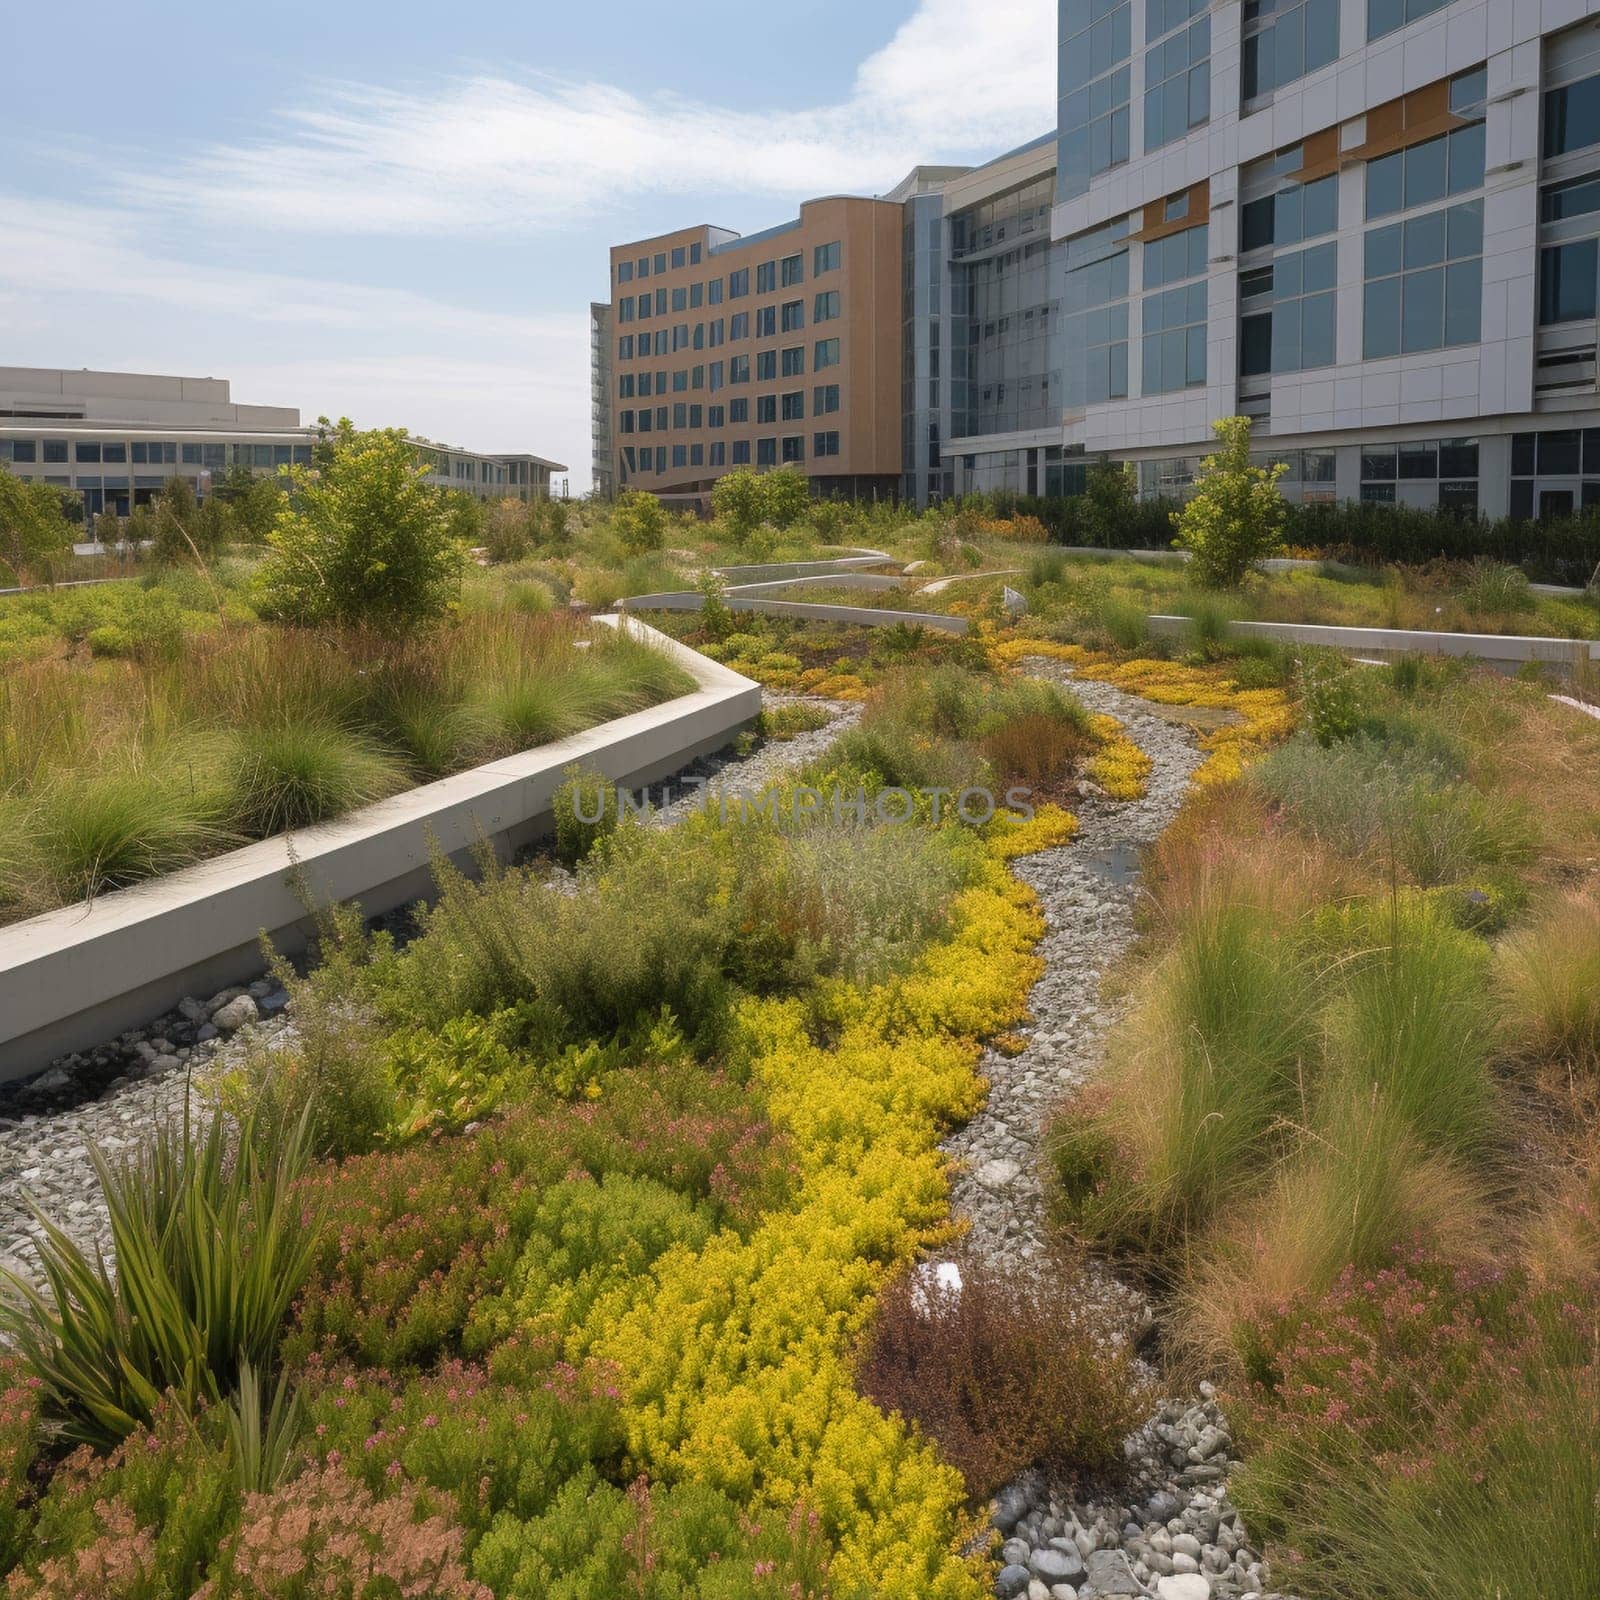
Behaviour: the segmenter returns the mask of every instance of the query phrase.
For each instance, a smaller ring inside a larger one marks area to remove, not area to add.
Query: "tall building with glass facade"
[[[1145,492],[1182,492],[1210,441],[1212,419],[1239,412],[1253,417],[1261,454],[1289,463],[1284,488],[1292,497],[1440,505],[1493,514],[1548,515],[1600,502],[1600,403],[1596,351],[1600,264],[1600,4],[1466,0],[1257,0],[1211,8],[1186,0],[1062,0],[1059,10],[1060,94],[1051,236],[1059,256],[1062,351],[1056,436],[1065,460],[1109,454],[1135,462]],[[951,441],[957,491],[997,477],[976,427]]]

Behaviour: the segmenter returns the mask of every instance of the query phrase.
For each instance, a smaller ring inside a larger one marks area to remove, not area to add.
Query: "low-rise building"
[[[18,476],[50,483],[79,497],[86,519],[106,510],[125,516],[136,505],[150,503],[172,476],[186,477],[199,499],[226,473],[240,467],[267,473],[292,465],[309,466],[321,428],[302,424],[296,408],[243,405],[232,401],[229,380],[59,369],[0,368],[0,460]],[[419,456],[430,468],[428,481],[485,499],[545,497],[551,493],[552,476],[568,469],[537,455],[487,455],[418,438]]]

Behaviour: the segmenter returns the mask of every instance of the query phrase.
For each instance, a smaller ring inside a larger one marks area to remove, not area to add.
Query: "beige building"
[[[17,475],[74,492],[89,519],[107,509],[124,516],[136,505],[148,503],[172,476],[186,476],[200,499],[232,468],[274,472],[283,467],[310,464],[320,429],[302,425],[298,409],[234,403],[228,380],[79,370],[0,367],[0,462]],[[486,499],[546,497],[552,492],[552,478],[567,467],[535,455],[491,455],[420,439],[415,441],[432,483]]]
[[[819,494],[892,495],[901,478],[901,399],[903,207],[891,202],[841,196],[807,202],[795,221],[747,238],[703,225],[611,249],[609,452],[616,484],[686,499],[703,497],[718,477],[741,466],[763,471],[790,465],[808,474]]]

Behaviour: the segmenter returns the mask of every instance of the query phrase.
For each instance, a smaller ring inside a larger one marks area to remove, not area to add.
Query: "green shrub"
[[[1302,715],[1306,726],[1317,743],[1325,748],[1354,737],[1362,728],[1364,722],[1363,703],[1356,668],[1335,651],[1307,651],[1300,665],[1300,691]]]
[[[749,469],[737,469],[718,478],[712,488],[712,507],[714,516],[735,544],[742,544],[761,523],[765,514],[765,498],[761,480]]]
[[[660,550],[665,544],[667,521],[660,502],[654,495],[638,490],[626,490],[619,497],[612,514],[613,526],[625,550],[632,556]]]
[[[0,1326],[41,1384],[44,1403],[66,1437],[102,1445],[114,1443],[152,1417],[164,1391],[174,1390],[188,1408],[224,1397],[236,1383],[241,1362],[263,1371],[274,1367],[280,1329],[310,1265],[316,1242],[316,1221],[290,1195],[310,1153],[306,1120],[265,1157],[258,1152],[248,1125],[235,1141],[219,1111],[191,1142],[187,1129],[165,1124],[131,1157],[114,1166],[97,1152],[90,1152],[110,1219],[116,1271],[97,1253],[93,1260],[56,1225],[45,1221],[39,1261],[46,1288],[10,1277],[16,1300],[0,1304]]]
[[[545,1515],[528,1521],[499,1518],[474,1555],[473,1571],[497,1593],[551,1596],[553,1600],[610,1600],[625,1593],[646,1600],[825,1600],[827,1544],[814,1518],[800,1508],[786,1518],[773,1513],[753,1521],[731,1499],[704,1485],[648,1486],[642,1479],[626,1492],[589,1476],[570,1479]]]
[[[615,832],[620,822],[620,805],[615,786],[599,773],[576,764],[564,769],[564,780],[554,795],[555,845],[557,859],[570,868],[588,858],[598,844]]]
[[[8,1571],[23,1553],[33,1521],[32,1504],[35,1489],[29,1477],[39,1446],[40,1381],[28,1374],[21,1362],[11,1355],[0,1356],[0,1570]]]
[[[1247,417],[1217,419],[1213,426],[1219,440],[1219,451],[1202,462],[1191,497],[1173,518],[1178,536],[1175,543],[1192,553],[1191,571],[1199,584],[1210,589],[1236,588],[1257,562],[1282,550],[1286,507],[1277,485],[1285,469],[1282,464],[1265,467],[1250,464],[1251,423]]]
[[[270,613],[299,624],[330,622],[396,633],[441,616],[458,594],[466,557],[449,497],[425,482],[428,470],[401,429],[358,431],[341,421],[317,475],[297,468],[294,501],[280,512],[268,538],[272,551],[258,576],[263,600]]]
[[[230,812],[238,827],[249,835],[265,838],[332,819],[394,793],[407,786],[404,766],[373,739],[324,718],[312,718],[243,728],[232,734],[227,761],[231,786]]]
[[[832,721],[832,715],[824,708],[802,699],[777,703],[767,702],[761,713],[759,728],[762,737],[778,742],[787,742],[805,733],[820,730]]]
[[[1460,592],[1461,603],[1470,610],[1482,613],[1523,614],[1536,609],[1537,602],[1526,575],[1517,567],[1501,562],[1480,558],[1474,561]]]

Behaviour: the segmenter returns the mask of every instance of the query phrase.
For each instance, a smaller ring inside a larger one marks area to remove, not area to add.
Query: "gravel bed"
[[[203,1085],[226,1067],[230,1046],[246,1028],[257,1038],[290,1029],[285,992],[269,977],[247,986],[231,988],[207,1000],[186,998],[180,1009],[91,1050],[63,1056],[26,1083],[0,1085],[0,1267],[32,1274],[37,1266],[35,1239],[41,1231],[29,1207],[30,1199],[80,1243],[111,1253],[108,1221],[89,1158],[91,1144],[115,1159],[170,1119],[183,1115],[187,1096],[192,1113],[208,1114]],[[673,822],[704,801],[699,787],[683,789],[688,780],[699,779],[712,790],[757,790],[821,752],[859,717],[860,706],[842,702],[819,702],[834,715],[830,724],[787,741],[764,740],[746,757],[723,753],[701,758],[651,790],[658,802],[664,790],[685,791],[655,815],[659,823]],[[401,915],[384,920],[403,935],[409,919]],[[767,695],[768,706],[789,698]]]
[[[967,1248],[990,1260],[1032,1260],[1051,1270],[1042,1181],[1042,1136],[1052,1108],[1099,1071],[1106,1037],[1122,1009],[1102,1001],[1100,981],[1134,941],[1138,857],[1173,820],[1200,760],[1192,729],[1112,686],[1076,678],[1064,664],[1035,660],[1024,670],[1064,684],[1093,711],[1113,713],[1154,763],[1144,799],[1116,803],[1090,790],[1075,808],[1081,832],[1070,845],[1017,860],[1014,870],[1038,895],[1047,925],[1040,951],[1047,968],[1029,996],[1033,1022],[1021,1031],[1027,1046],[1013,1057],[990,1050],[981,1065],[992,1086],[984,1110],[943,1146],[965,1164],[954,1188],[954,1207],[970,1224]],[[1078,1500],[1031,1474],[996,1497],[991,1522],[1004,1539],[996,1594],[1007,1600],[1095,1600],[1107,1596],[1147,1596],[1168,1600],[1262,1600],[1268,1576],[1226,1494],[1232,1442],[1208,1384],[1197,1399],[1168,1401],[1124,1445],[1129,1473],[1114,1495]],[[1140,1337],[1151,1323],[1151,1308],[1142,1293],[1096,1261],[1085,1269],[1082,1293],[1108,1339]]]

